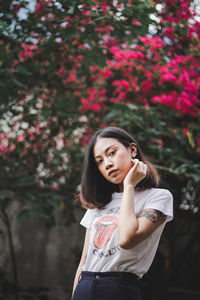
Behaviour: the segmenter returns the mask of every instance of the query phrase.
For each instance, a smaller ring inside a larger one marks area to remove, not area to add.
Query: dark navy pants
[[[141,296],[140,291],[138,287],[138,277],[132,273],[124,272],[82,272],[81,277],[78,283],[74,293],[73,300],[142,300]]]

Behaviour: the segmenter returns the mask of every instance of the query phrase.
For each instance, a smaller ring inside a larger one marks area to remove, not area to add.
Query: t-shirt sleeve
[[[158,210],[167,216],[166,221],[167,222],[171,221],[173,218],[173,197],[171,193],[168,190],[164,189],[159,189],[151,195],[150,195],[145,204],[145,208],[150,208]]]
[[[92,210],[90,209],[88,209],[80,222],[81,225],[90,230],[91,226],[92,218]]]

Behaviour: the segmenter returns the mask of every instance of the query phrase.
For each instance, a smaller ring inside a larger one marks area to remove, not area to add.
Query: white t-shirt
[[[88,209],[80,223],[80,224],[90,230],[90,238],[87,258],[85,264],[82,268],[82,271],[101,272],[109,272],[113,271],[128,272],[134,273],[141,278],[148,270],[152,262],[156,252],[162,232],[166,223],[167,222],[173,219],[173,198],[171,193],[165,189],[152,188],[142,191],[135,191],[134,196],[134,204],[136,216],[143,210],[146,208],[152,208],[158,210],[167,216],[165,222],[160,226],[147,238],[132,249],[124,249],[119,246],[118,241],[118,218],[122,196],[122,193],[113,193],[111,202],[104,207],[104,209]]]

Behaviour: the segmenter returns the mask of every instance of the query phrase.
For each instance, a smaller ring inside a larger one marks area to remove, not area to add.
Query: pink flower
[[[83,55],[78,55],[77,58],[78,60],[82,60],[83,59]]]
[[[82,142],[83,145],[88,145],[89,142],[91,138],[91,135],[89,135],[85,134],[83,139]]]
[[[142,43],[146,46],[149,45],[151,38],[150,38],[146,36],[145,37],[141,37],[138,39],[142,42],[144,42]]]
[[[134,25],[139,26],[143,25],[137,20],[133,20],[132,23]]]
[[[79,44],[78,46],[78,50],[79,49],[85,48],[83,45]]]
[[[65,71],[63,69],[59,69],[57,72],[57,74],[61,75],[65,74]]]
[[[151,47],[153,50],[162,49],[163,47],[164,42],[163,41],[160,37],[156,36],[157,37],[141,37],[139,38],[143,43],[145,46],[151,45]]]
[[[40,133],[40,124],[37,124],[35,130],[33,131],[37,134]]]
[[[93,131],[91,128],[88,128],[86,131],[86,132],[83,137],[82,142],[83,145],[88,145],[89,142],[91,138]]]
[[[43,93],[41,97],[42,97],[42,99],[46,100],[47,99],[47,95],[46,95]]]
[[[110,102],[115,103],[119,103],[120,101],[121,100],[117,97],[113,98],[115,97],[111,97],[110,100]]]
[[[19,53],[19,58],[21,62],[25,61],[26,58],[34,56],[33,55],[33,51],[37,49],[37,46],[33,44],[29,45],[28,45],[23,42],[22,44],[21,42],[21,46],[24,50]]]
[[[130,86],[129,82],[127,80],[123,79],[122,81],[121,79],[121,84],[126,91],[128,91]]]
[[[85,10],[84,12],[83,10],[83,15],[87,16],[90,15],[91,11],[89,10]]]
[[[114,57],[119,60],[125,61],[125,62],[130,60],[133,59],[143,59],[144,57],[143,53],[139,52],[141,51],[126,50],[122,50],[117,46],[113,47],[112,46],[110,50]]]
[[[51,186],[50,184],[50,189],[54,190],[58,190],[58,186],[56,184],[52,184]]]
[[[142,91],[147,92],[147,94],[150,90],[152,86],[152,83],[148,80],[146,80],[142,82]]]
[[[180,73],[180,78],[179,78],[181,82],[182,80],[185,84],[189,85],[190,84],[190,80],[189,76],[188,71],[184,70],[183,70],[181,75]]]
[[[84,24],[87,24],[88,21],[85,19],[80,21],[82,22],[80,23]]]
[[[198,138],[196,139],[197,143],[197,147],[200,148],[200,138]]]
[[[67,83],[73,81],[77,81],[77,77],[73,74],[76,72],[72,71],[71,70],[69,77],[64,81]]]
[[[0,144],[0,155],[2,155],[4,153],[8,152],[8,147],[6,147]]]
[[[120,92],[119,95],[119,99],[125,100],[127,95],[125,92]]]
[[[164,48],[163,47],[163,41],[160,37],[156,36],[155,38],[154,36],[151,40],[152,48],[155,50]]]
[[[59,44],[63,42],[61,41],[63,41],[61,37],[57,37],[55,40],[55,42]]]
[[[161,80],[164,81],[175,81],[176,82],[177,81],[177,77],[170,73],[164,73],[166,74],[161,74]]]
[[[105,69],[104,67],[104,75],[107,80],[109,77],[114,75],[114,74],[110,69],[106,67]]]
[[[102,8],[103,11],[108,11],[109,9],[109,5],[108,7],[106,2],[104,2],[100,4]]]
[[[12,69],[16,68],[15,67],[19,62],[19,61],[15,59],[12,65],[11,66]]]
[[[157,96],[152,97],[151,101],[161,103],[167,106],[169,106],[173,108],[175,108],[176,96],[176,92],[172,92],[168,94],[164,94]]]
[[[104,32],[105,30],[105,28],[101,27],[97,27],[96,26],[95,31],[100,32]]]
[[[58,117],[56,116],[52,118],[53,122],[57,122],[58,121]]]
[[[101,96],[105,96],[106,94],[106,90],[105,89],[101,89],[99,92],[99,93]]]
[[[40,145],[38,143],[34,143],[33,146],[34,149],[36,149],[40,148]]]
[[[186,127],[183,132],[185,136],[188,136],[189,131],[189,127]]]
[[[90,107],[90,109],[96,111],[100,111],[101,109],[100,104],[98,103],[95,104]]]
[[[31,141],[35,140],[35,137],[32,131],[33,130],[28,129],[27,132],[29,135]]]
[[[64,18],[68,21],[72,21],[74,20],[70,17],[68,16]]]
[[[21,142],[22,140],[23,142],[25,138],[25,134],[23,134],[19,135],[16,139],[16,141]]]
[[[166,36],[170,38],[174,37],[174,29],[170,27],[166,27],[164,30],[165,37]]]
[[[21,5],[19,4],[14,4],[13,7],[13,11],[16,13],[18,13],[21,7]]]
[[[86,100],[83,96],[81,99],[81,101],[83,109],[83,111],[91,110],[96,111],[100,111],[101,107],[99,103],[92,104],[88,104],[87,98]]]
[[[124,89],[127,91],[129,90],[130,86],[129,82],[127,80],[123,79],[121,80],[116,80],[112,82],[112,83],[113,86],[117,86],[117,91],[121,91],[119,90]]]
[[[52,160],[49,156],[46,160],[47,163],[50,163]]]
[[[16,145],[12,143],[9,147],[8,150],[10,152],[12,152],[16,147]]]

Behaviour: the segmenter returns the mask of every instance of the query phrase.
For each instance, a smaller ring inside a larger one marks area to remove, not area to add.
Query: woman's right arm
[[[87,256],[89,241],[90,236],[90,232],[87,228],[86,231],[85,238],[82,254],[78,268],[75,276],[73,288],[72,297],[73,299],[73,295],[79,279],[80,275],[82,271],[82,266],[85,264]]]

